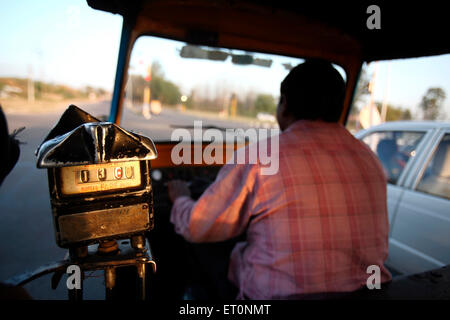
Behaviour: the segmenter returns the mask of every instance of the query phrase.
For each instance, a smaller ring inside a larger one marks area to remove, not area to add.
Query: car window
[[[417,190],[426,193],[440,197],[450,199],[450,133],[444,134],[444,136],[429,162],[428,163],[423,175],[418,184]]]
[[[425,132],[399,131],[383,131],[381,132],[375,132],[370,134],[363,138],[363,140],[372,150],[378,157],[383,167],[388,178],[388,182],[392,184],[396,184],[409,159],[415,156],[417,147]]]

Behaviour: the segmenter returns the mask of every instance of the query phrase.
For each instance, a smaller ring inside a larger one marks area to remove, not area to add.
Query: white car
[[[267,113],[263,113],[261,112],[257,114],[257,118],[259,121],[266,122],[276,122],[276,117],[274,115]]]
[[[359,132],[354,135],[363,141],[376,153],[388,176],[387,198],[390,228],[389,237],[389,255],[386,264],[390,269],[401,274],[410,274],[438,268],[450,264],[450,123],[425,121],[419,122],[400,121],[385,123]]]

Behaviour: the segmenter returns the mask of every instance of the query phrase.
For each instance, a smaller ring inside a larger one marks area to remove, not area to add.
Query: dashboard
[[[153,190],[154,206],[155,216],[162,214],[169,214],[171,207],[171,202],[168,195],[167,185],[169,181],[174,179],[181,180],[188,182],[191,195],[194,200],[198,199],[204,191],[215,179],[221,167],[222,166],[179,166],[177,167],[172,167],[156,168],[151,171],[152,184]]]
[[[174,179],[183,180],[189,183],[192,197],[194,200],[199,198],[203,192],[215,179],[222,165],[218,164],[209,165],[205,163],[203,159],[201,163],[195,164],[175,164],[172,160],[172,149],[179,144],[176,142],[159,142],[155,144],[159,156],[151,162],[151,174],[153,190],[155,216],[168,214],[172,205],[168,196],[167,185],[169,181]],[[243,142],[239,144],[224,144],[222,152],[223,156],[222,163],[225,163],[230,155],[237,149],[245,145]],[[202,142],[202,151],[211,144],[208,142]],[[190,144],[187,148],[191,148],[191,155],[194,155],[194,145]]]

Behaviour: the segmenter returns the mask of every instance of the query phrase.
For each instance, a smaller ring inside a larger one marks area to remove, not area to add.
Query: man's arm
[[[175,225],[175,231],[189,241],[194,242],[208,242],[223,241],[232,238],[241,234],[247,226],[251,213],[253,202],[252,192],[255,186],[256,180],[256,170],[254,166],[250,165],[242,165],[226,164],[219,173],[215,181],[204,193],[197,201],[192,200],[186,190],[187,186],[182,187],[182,183],[175,181],[169,182],[169,195],[174,203],[172,208],[170,221]]]

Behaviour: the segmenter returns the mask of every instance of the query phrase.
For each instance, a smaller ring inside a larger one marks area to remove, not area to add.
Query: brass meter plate
[[[113,236],[144,231],[149,228],[149,209],[148,204],[139,204],[117,208],[100,210],[61,216],[58,220],[59,224],[60,238],[64,243],[72,243]]]
[[[129,188],[141,186],[141,178],[140,161],[129,161],[127,162],[114,162],[110,163],[67,167],[62,167],[60,172],[61,186],[61,193],[64,195],[72,195],[88,193],[99,192]]]

